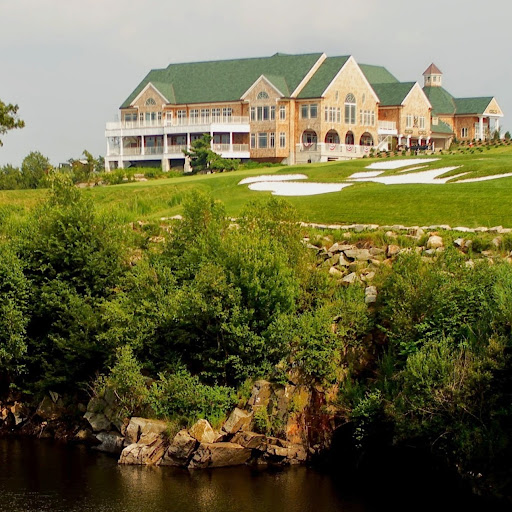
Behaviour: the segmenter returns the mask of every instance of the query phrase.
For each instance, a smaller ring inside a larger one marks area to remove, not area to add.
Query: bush
[[[189,425],[202,418],[207,419],[215,427],[220,426],[225,419],[227,414],[237,403],[237,397],[234,389],[222,386],[209,386],[201,383],[197,376],[192,376],[185,368],[178,368],[172,373],[161,373],[158,380],[152,384],[149,395],[148,402],[156,417],[168,419],[179,418],[185,419]]]

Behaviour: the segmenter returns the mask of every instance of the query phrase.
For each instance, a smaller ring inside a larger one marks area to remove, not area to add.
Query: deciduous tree
[[[0,100],[0,135],[7,133],[7,131],[18,128],[23,128],[25,125],[24,121],[19,118],[17,113],[19,108],[18,105],[6,104]],[[1,138],[0,140],[0,146],[4,145],[3,144]]]

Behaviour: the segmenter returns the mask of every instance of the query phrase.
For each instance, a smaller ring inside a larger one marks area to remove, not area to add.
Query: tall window
[[[270,120],[275,120],[275,106],[270,106]]]
[[[350,92],[345,99],[345,124],[356,124],[356,101],[355,96]]]
[[[212,122],[220,122],[221,120],[221,109],[219,108],[213,108],[211,109],[212,117]]]
[[[178,110],[177,112],[177,116],[178,124],[180,125],[184,125],[186,120],[186,110]]]
[[[274,132],[270,132],[269,137],[269,146],[270,148],[274,148],[275,146],[275,134]]]
[[[283,121],[284,120],[286,120],[286,106],[284,105],[280,105],[279,110],[279,119]]]
[[[232,116],[232,108],[228,107],[224,107],[222,110],[222,114],[225,121],[230,121]]]
[[[413,126],[413,118],[412,114],[407,114],[406,119],[406,128],[412,128]]]
[[[301,106],[301,118],[304,119],[310,119],[308,118],[314,119],[318,117],[318,105],[316,104],[305,104]]]
[[[262,149],[266,149],[268,146],[268,134],[264,132],[260,132],[259,134],[258,132],[258,148]]]
[[[251,149],[254,149],[256,146],[256,135],[255,133],[251,133],[250,136],[250,145]]]
[[[201,119],[202,123],[209,123],[210,115],[210,109],[203,109],[205,108],[201,109]]]
[[[424,129],[425,127],[425,118],[424,116],[420,116],[419,119],[419,127],[420,129]]]
[[[279,139],[279,144],[280,148],[285,148],[286,146],[286,133],[284,132],[280,132]]]
[[[190,122],[193,124],[197,124],[199,119],[199,110],[197,109],[191,109],[190,112]]]
[[[468,136],[468,129],[467,127],[463,127],[462,129],[461,127],[461,138],[467,138]]]

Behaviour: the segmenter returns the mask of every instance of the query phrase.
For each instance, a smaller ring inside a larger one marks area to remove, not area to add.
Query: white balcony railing
[[[160,128],[174,126],[183,126],[206,125],[218,124],[229,125],[249,124],[249,117],[245,116],[210,116],[206,117],[191,117],[175,118],[163,120],[148,120],[128,121],[106,122],[106,130],[133,129],[152,127],[158,127]]]
[[[249,145],[247,144],[232,144],[234,145],[226,144],[213,144],[213,151],[220,153],[224,153],[233,152],[237,153],[240,152],[248,152],[249,150]]]
[[[144,150],[145,154],[148,155],[159,155],[163,154],[164,150],[163,146],[153,146],[151,147],[145,147]]]
[[[152,156],[157,155],[161,157],[165,155],[179,155],[183,158],[183,151],[191,148],[186,145],[168,145],[166,153],[164,150],[164,146],[138,147],[123,148],[122,153],[119,146],[111,146],[108,150],[107,157],[126,156]],[[220,153],[225,156],[229,156],[229,154],[237,154],[245,152],[249,152],[249,144],[212,144],[212,148],[215,152]]]
[[[378,121],[378,132],[381,133],[395,134],[397,133],[396,122],[390,121]]]
[[[129,156],[136,156],[141,154],[141,148],[139,147],[135,147],[131,148],[123,148],[123,154]]]

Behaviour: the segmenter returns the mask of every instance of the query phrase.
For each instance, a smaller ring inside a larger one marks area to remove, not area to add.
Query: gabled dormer
[[[442,87],[442,73],[436,65],[433,62],[425,71],[423,74],[424,78],[424,87]]]

